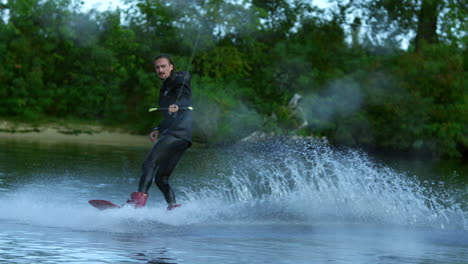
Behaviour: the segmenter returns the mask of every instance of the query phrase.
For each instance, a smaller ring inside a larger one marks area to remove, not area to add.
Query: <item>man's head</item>
[[[170,76],[175,67],[175,66],[170,56],[165,54],[160,54],[154,58],[153,64],[156,72],[158,76],[161,80],[164,80]]]

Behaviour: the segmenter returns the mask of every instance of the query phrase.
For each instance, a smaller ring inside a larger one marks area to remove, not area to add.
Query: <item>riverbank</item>
[[[135,135],[118,129],[94,125],[83,124],[63,125],[56,123],[43,124],[39,125],[6,121],[0,121],[0,140],[13,140],[30,142],[32,141],[48,143],[68,143],[87,144],[110,145],[135,146],[147,146],[151,144],[146,135]]]

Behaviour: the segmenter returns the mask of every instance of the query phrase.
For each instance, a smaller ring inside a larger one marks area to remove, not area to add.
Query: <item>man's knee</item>
[[[168,181],[168,177],[167,175],[163,175],[165,176],[157,177],[155,180],[155,184],[160,188],[165,186],[169,184]]]
[[[144,161],[142,166],[144,171],[148,169],[149,169],[153,170],[155,167],[155,163],[151,160],[148,159]]]

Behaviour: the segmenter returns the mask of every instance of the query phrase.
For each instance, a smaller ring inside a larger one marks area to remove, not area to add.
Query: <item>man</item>
[[[183,71],[175,72],[175,66],[170,56],[162,54],[155,57],[153,62],[156,73],[163,82],[160,92],[159,99],[159,108],[167,107],[168,111],[163,112],[164,117],[161,123],[150,133],[149,138],[154,144],[148,156],[143,164],[142,173],[139,183],[138,192],[132,192],[131,199],[126,202],[137,207],[144,207],[148,197],[148,192],[154,179],[155,183],[163,194],[168,205],[167,209],[171,210],[182,205],[176,203],[175,195],[168,181],[170,176],[183,154],[192,145],[192,111],[179,110],[179,107],[187,107],[192,106],[191,97],[191,88],[190,84],[191,78],[189,72]]]

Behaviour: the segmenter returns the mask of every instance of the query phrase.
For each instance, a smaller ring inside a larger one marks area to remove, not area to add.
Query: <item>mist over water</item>
[[[343,117],[352,115],[360,109],[363,102],[363,92],[358,82],[356,82],[350,75],[348,77],[336,80],[332,82],[319,94],[306,95],[300,104],[304,111],[306,119],[315,124],[320,125],[321,122],[329,122],[337,116]]]

